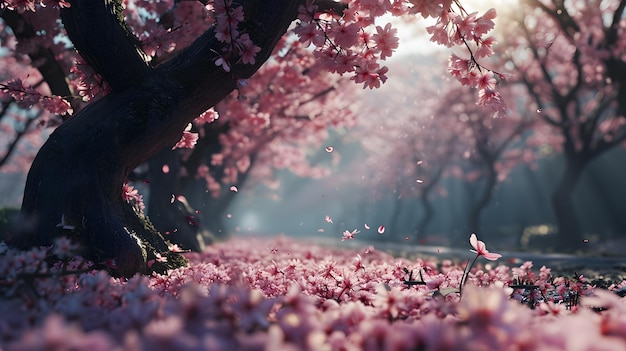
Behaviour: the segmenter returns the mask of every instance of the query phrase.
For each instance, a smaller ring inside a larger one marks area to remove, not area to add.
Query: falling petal
[[[424,161],[420,160],[416,162],[418,163],[417,164],[418,166],[422,164],[423,162]]]
[[[238,192],[238,188],[237,187],[233,185],[234,186],[232,186],[229,188],[231,192],[236,192],[234,193]]]
[[[423,180],[419,179],[418,179],[415,181],[419,184],[423,184],[425,182]]]
[[[542,113],[543,110],[540,108],[539,108],[535,111],[539,114]]]
[[[325,151],[329,153],[333,152],[334,148],[331,146],[327,146],[325,150],[327,150]]]
[[[381,226],[379,226],[377,230],[379,234],[383,234],[385,232],[385,228],[382,224]]]
[[[371,229],[369,228],[371,227],[367,224],[364,224],[364,228],[367,230]]]
[[[409,237],[407,236],[405,236],[405,241],[408,241],[409,239]]]
[[[175,200],[175,196],[173,193],[171,197],[170,203],[173,204]]]
[[[191,215],[187,215],[189,216],[185,216],[185,218],[187,222],[190,226],[198,226],[199,224],[195,217]]]
[[[325,216],[325,221],[328,223],[333,223],[333,222],[332,218],[328,215]]]
[[[225,216],[230,219],[231,217],[232,219],[232,214],[229,213]]]
[[[325,232],[325,230],[321,228],[320,227],[317,231],[321,233]]]
[[[164,174],[168,174],[170,172],[170,168],[169,165],[165,164],[163,165],[162,166],[162,171]]]

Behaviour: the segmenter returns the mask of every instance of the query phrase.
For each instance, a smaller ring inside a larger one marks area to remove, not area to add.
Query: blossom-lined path
[[[608,274],[614,277],[621,275],[626,277],[626,256],[599,256],[600,251],[595,251],[596,255],[578,255],[558,253],[538,253],[507,251],[497,251],[504,257],[497,263],[511,265],[517,265],[530,260],[537,269],[542,266],[550,267],[553,271],[566,272],[570,273],[574,272],[598,275],[604,275]],[[375,249],[383,251],[398,257],[411,257],[432,258],[440,261],[447,259],[460,262],[470,259],[473,255],[468,249],[455,248],[442,246],[424,246],[385,242],[347,241],[340,242],[336,239],[322,238],[309,239],[316,244],[331,247],[343,247],[351,249],[363,248],[372,245]],[[626,255],[626,247],[622,252]],[[613,247],[613,253],[617,247]]]

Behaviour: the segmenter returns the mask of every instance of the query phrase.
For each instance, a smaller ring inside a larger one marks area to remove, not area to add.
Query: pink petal
[[[483,257],[488,260],[496,260],[502,257],[502,255],[496,253],[492,253],[486,252],[484,254],[483,252]]]
[[[473,232],[470,237],[469,243],[470,241],[471,246],[477,250],[478,250],[477,244],[478,242],[476,235]]]

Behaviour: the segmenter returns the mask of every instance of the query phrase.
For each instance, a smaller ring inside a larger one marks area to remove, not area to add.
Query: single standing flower
[[[496,253],[491,253],[487,250],[484,242],[478,240],[476,234],[472,233],[470,237],[470,243],[474,250],[469,250],[476,253],[476,255],[472,261],[472,262],[467,265],[464,271],[460,284],[459,288],[459,292],[462,297],[462,291],[472,266],[474,265],[478,257],[482,256],[488,260],[496,260],[503,256]]]
[[[502,257],[502,255],[495,253],[490,253],[486,248],[486,246],[484,242],[477,239],[477,236],[473,233],[470,237],[470,242],[471,246],[476,250],[469,250],[476,253],[477,253],[478,256],[483,256],[485,259],[490,260],[496,260]]]

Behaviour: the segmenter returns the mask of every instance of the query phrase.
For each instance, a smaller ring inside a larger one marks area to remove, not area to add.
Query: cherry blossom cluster
[[[77,57],[74,65],[70,69],[71,84],[73,85],[74,89],[81,97],[84,102],[89,102],[96,98],[102,97],[111,92],[110,88],[106,82],[102,80],[102,77],[95,72],[88,64],[86,64],[82,58]]]
[[[303,44],[316,46],[316,55],[324,64],[326,69],[341,74],[350,74],[355,83],[363,83],[363,87],[376,88],[387,80],[387,66],[381,66],[380,62],[391,56],[398,45],[397,31],[388,23],[383,27],[376,25],[375,18],[389,12],[394,15],[419,14],[424,18],[431,17],[438,19],[436,24],[427,28],[432,41],[445,46],[463,45],[468,49],[470,59],[461,59],[454,54],[450,61],[450,73],[464,85],[468,85],[479,89],[478,105],[485,107],[498,116],[502,115],[507,109],[505,102],[495,88],[497,82],[492,71],[480,65],[478,59],[493,55],[493,47],[495,40],[487,35],[494,27],[495,10],[491,9],[481,16],[476,13],[467,13],[459,1],[423,1],[419,0],[403,1],[349,1],[347,8],[338,13],[319,15],[317,2],[310,0],[300,9],[299,22],[294,32]],[[496,74],[501,79],[502,75]]]
[[[486,69],[480,66],[474,58],[468,59],[463,59],[455,55],[451,55],[449,62],[449,71],[461,84],[476,88],[478,88],[478,98],[477,105],[485,108],[492,113],[494,117],[501,117],[506,115],[508,108],[504,100],[499,92],[495,90],[497,82],[496,75],[502,80],[502,75]]]
[[[460,1],[440,1],[410,0],[414,4],[412,11],[422,14],[423,18],[432,17],[437,19],[436,24],[426,28],[431,37],[431,41],[450,47],[458,45],[462,45],[466,47],[469,53],[469,58],[465,59],[453,54],[449,61],[449,71],[461,84],[478,89],[478,98],[477,105],[484,107],[493,113],[495,117],[503,116],[507,110],[507,106],[500,93],[496,91],[497,80],[504,80],[502,75],[483,66],[477,60],[494,55],[493,46],[495,42],[494,37],[486,35],[496,26],[493,21],[497,15],[495,9],[490,9],[480,17],[477,12],[469,13],[462,6]]]
[[[122,188],[122,199],[133,206],[137,212],[143,213],[144,209],[145,209],[145,205],[143,201],[143,195],[139,194],[138,190],[131,185],[125,183]]]
[[[137,276],[126,281],[112,278],[104,272],[92,271],[68,275],[33,274],[16,289],[15,280],[3,280],[0,303],[0,347],[7,350],[42,349],[104,350],[118,349],[183,350],[214,349],[370,350],[459,349],[545,349],[568,350],[575,346],[583,349],[616,350],[626,347],[626,329],[621,321],[626,310],[625,300],[626,282],[615,283],[606,290],[595,288],[581,278],[554,277],[547,267],[534,272],[530,261],[518,267],[479,265],[470,269],[462,298],[454,293],[443,296],[447,288],[458,287],[464,274],[461,266],[448,260],[395,258],[370,246],[362,249],[336,249],[277,236],[273,238],[239,238],[212,246],[202,253],[188,253],[190,266],[170,271],[167,275]],[[63,253],[70,249],[64,241],[51,248],[19,252],[0,245],[0,275],[3,279],[18,266],[29,272],[41,270],[42,258],[54,250]],[[573,292],[579,294],[576,304],[569,304],[557,299],[542,299],[546,295],[563,296]],[[479,255],[494,258],[477,239],[471,241]],[[515,300],[531,299],[530,290],[536,291],[533,310]]]
[[[347,8],[335,11],[328,14],[319,14],[319,8],[315,1],[309,0],[305,5],[301,6],[298,17],[300,21],[292,31],[298,36],[298,40],[306,46],[312,45],[316,47],[315,56],[320,60],[325,69],[341,75],[350,74],[355,83],[363,83],[364,88],[377,88],[387,80],[387,67],[380,65],[380,61],[392,56],[394,50],[398,48],[397,30],[388,23],[383,27],[375,25],[375,18],[395,9],[389,1],[376,2],[360,1],[352,1],[347,4]],[[400,2],[394,2],[394,6],[401,6]]]
[[[239,177],[251,171],[254,161],[254,169],[246,181],[261,181],[274,188],[274,173],[276,169],[284,169],[303,177],[321,178],[327,175],[338,153],[331,153],[329,164],[312,166],[309,158],[310,154],[323,148],[330,130],[340,130],[352,127],[355,122],[355,115],[351,105],[352,100],[337,93],[349,83],[326,71],[318,71],[317,62],[307,49],[297,41],[281,40],[277,46],[274,59],[265,63],[254,77],[239,85],[239,90],[221,102],[216,107],[194,122],[200,137],[204,137],[203,127],[206,123],[229,124],[218,138],[221,150],[210,157],[200,168],[196,178],[205,179],[209,192],[216,197],[231,186],[239,184]],[[279,55],[286,51],[289,55]],[[297,57],[297,63],[292,62]]]
[[[62,114],[60,115],[70,114],[73,112],[72,108],[68,101],[59,96],[49,96],[43,95],[31,87],[25,87],[21,79],[14,79],[0,84],[0,98],[11,97],[22,107],[26,109],[32,108],[33,105],[37,104],[41,104],[42,107],[53,114]]]
[[[195,144],[196,144],[199,137],[197,133],[191,131],[192,127],[193,126],[190,122],[183,132],[183,134],[180,140],[176,143],[172,149],[183,148],[194,148]]]
[[[248,33],[242,32],[238,25],[244,20],[243,6],[234,4],[232,0],[215,0],[213,3],[213,15],[215,19],[215,35],[216,39],[225,44],[215,62],[216,66],[221,66],[226,72],[230,72],[233,64],[240,62],[244,64],[254,64],[256,55],[261,49],[252,42]]]

